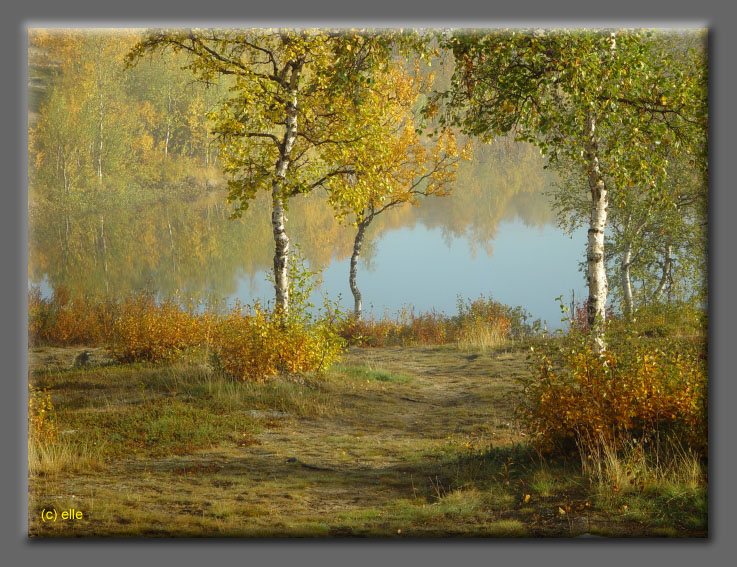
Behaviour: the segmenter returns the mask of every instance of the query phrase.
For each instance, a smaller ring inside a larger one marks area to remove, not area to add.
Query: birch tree
[[[557,30],[514,31],[502,30],[483,34],[453,33],[441,42],[455,54],[456,68],[449,91],[434,96],[425,113],[431,117],[445,101],[445,112],[441,119],[461,127],[466,133],[487,139],[512,131],[520,139],[536,144],[553,164],[565,157],[581,171],[590,197],[587,246],[588,318],[598,352],[604,349],[605,308],[608,292],[604,245],[610,202],[623,196],[622,187],[636,187],[665,199],[668,160],[663,148],[692,155],[704,171],[706,160],[706,66],[691,64],[687,72],[643,30],[598,31]]]
[[[405,204],[418,205],[420,197],[434,196],[441,197],[449,195],[452,188],[458,162],[468,156],[468,148],[458,149],[453,133],[447,130],[443,133],[435,146],[429,150],[422,146],[413,128],[408,127],[390,144],[391,152],[390,159],[376,169],[389,179],[383,186],[384,191],[377,190],[369,191],[366,200],[355,214],[356,233],[354,239],[349,271],[349,284],[354,300],[354,316],[360,320],[362,316],[362,296],[357,284],[357,274],[358,262],[367,230],[372,222],[381,214],[390,209]],[[360,170],[356,179],[361,177]]]
[[[451,129],[444,129],[433,144],[429,139],[422,140],[413,110],[421,92],[431,85],[432,77],[422,80],[416,67],[414,75],[405,71],[400,61],[394,61],[387,70],[377,73],[374,78],[375,89],[372,95],[373,101],[368,107],[376,109],[374,118],[367,121],[362,116],[364,137],[361,145],[336,148],[334,159],[353,169],[347,184],[340,180],[327,180],[325,186],[331,203],[339,220],[351,215],[356,228],[349,268],[349,284],[354,300],[354,317],[362,318],[362,296],[357,283],[358,262],[368,228],[377,217],[388,210],[404,204],[417,205],[421,196],[445,196],[449,194],[459,161],[469,157],[469,146],[459,149]],[[343,124],[353,130],[358,124]]]
[[[231,94],[210,117],[217,124],[214,129],[219,141],[221,162],[229,177],[229,201],[235,204],[235,216],[241,214],[259,191],[270,191],[272,205],[271,222],[275,249],[273,263],[276,308],[286,313],[289,309],[288,264],[291,244],[286,229],[288,203],[291,198],[325,185],[327,181],[347,183],[356,170],[334,159],[336,147],[363,145],[366,136],[364,128],[384,106],[369,107],[374,90],[373,73],[389,65],[392,49],[401,34],[342,33],[325,30],[193,30],[154,30],[129,54],[131,63],[148,51],[169,49],[190,55],[189,68],[202,80],[213,82],[224,76],[231,76],[235,82]]]
[[[695,297],[702,295],[705,283],[706,221],[707,189],[702,179],[684,159],[673,158],[668,165],[668,200],[663,202],[637,187],[620,188],[620,198],[612,202],[609,217],[609,233],[606,240],[608,277],[625,319],[631,322],[637,307],[659,300],[667,289],[671,295],[679,288],[679,295]],[[570,233],[586,224],[590,204],[586,193],[580,190],[585,182],[574,168],[558,167],[562,179],[553,197],[553,206],[556,210],[561,228]]]

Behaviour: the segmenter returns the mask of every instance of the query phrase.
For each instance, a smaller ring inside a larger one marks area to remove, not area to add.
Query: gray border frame
[[[10,564],[127,565],[134,561],[190,565],[225,561],[261,564],[364,565],[383,562],[440,565],[468,562],[529,564],[534,562],[573,565],[583,562],[604,565],[663,563],[671,565],[726,564],[734,545],[731,520],[737,504],[732,476],[736,463],[730,433],[735,425],[735,413],[728,405],[736,396],[729,363],[736,303],[727,293],[736,274],[729,244],[734,241],[734,222],[728,216],[735,208],[735,193],[728,184],[731,152],[728,137],[735,129],[735,113],[728,103],[735,90],[733,54],[735,50],[734,8],[721,0],[660,0],[622,0],[606,5],[583,0],[532,1],[483,6],[476,0],[390,2],[379,0],[347,6],[338,0],[232,4],[219,0],[152,3],[134,0],[104,6],[93,0],[58,2],[33,0],[3,8],[2,52],[12,71],[6,75],[2,91],[5,130],[2,139],[2,219],[0,223],[3,322],[0,328],[0,347],[4,385],[0,414],[3,443],[1,536],[2,554]],[[27,489],[25,435],[27,324],[26,316],[27,220],[26,28],[35,26],[104,27],[142,27],[156,25],[201,25],[204,21],[209,25],[239,25],[403,27],[455,27],[589,25],[649,25],[660,27],[704,26],[710,29],[711,105],[710,144],[711,172],[710,227],[710,502],[710,535],[707,541],[622,540],[618,541],[485,540],[481,541],[254,541],[147,541],[97,540],[80,542],[51,540],[30,542],[27,538]]]

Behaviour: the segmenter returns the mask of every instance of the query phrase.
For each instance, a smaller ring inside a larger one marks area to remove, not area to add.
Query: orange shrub
[[[489,328],[497,335],[502,338],[506,337],[510,329],[512,322],[509,315],[511,308],[501,303],[481,295],[475,300],[468,300],[468,304],[460,298],[458,300],[458,314],[455,319],[457,325],[460,329],[477,327],[482,326]]]
[[[175,300],[167,300],[157,304],[153,296],[145,293],[131,296],[122,302],[119,317],[114,320],[110,347],[114,357],[121,362],[129,362],[142,360],[154,362],[170,361],[187,349],[204,343],[204,336],[200,318],[183,310]]]
[[[354,317],[351,317],[344,320],[339,329],[340,336],[350,344],[365,347],[381,347],[389,345],[390,341],[399,335],[400,326],[398,322],[386,318],[378,321],[373,318],[367,320],[363,319],[359,320]]]
[[[92,346],[104,343],[111,337],[112,323],[116,315],[117,304],[111,301],[99,300],[83,295],[73,296],[61,286],[50,299],[42,299],[39,287],[33,287],[29,292],[29,309],[28,314],[29,336],[29,344],[33,346],[44,344],[59,346],[80,345]]]
[[[217,323],[213,332],[212,347],[223,370],[240,379],[257,381],[282,373],[294,373],[323,370],[331,365],[338,357],[345,343],[327,322],[308,323],[264,310],[257,305],[244,315],[238,306]]]
[[[409,320],[403,327],[404,333],[402,333],[404,340],[401,344],[408,344],[435,345],[448,343],[453,341],[453,329],[451,320],[445,315],[433,311],[418,315],[410,314]]]
[[[564,347],[555,355],[549,353],[543,356],[534,377],[525,384],[525,400],[520,409],[522,419],[540,447],[547,450],[565,450],[579,443],[590,443],[597,440],[617,445],[627,441],[655,439],[661,436],[675,435],[693,449],[705,455],[707,432],[707,374],[705,349],[698,343],[680,341],[665,343],[658,347],[648,344],[630,342],[612,347],[599,357],[587,343]]]

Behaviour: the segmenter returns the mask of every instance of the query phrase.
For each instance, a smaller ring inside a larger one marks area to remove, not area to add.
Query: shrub
[[[187,349],[204,343],[204,333],[199,317],[183,310],[177,300],[171,299],[157,303],[152,293],[140,293],[129,297],[122,302],[119,316],[114,322],[110,347],[114,357],[120,362],[147,361],[154,362],[171,361]]]
[[[268,311],[257,305],[244,314],[238,305],[216,324],[213,334],[212,347],[218,364],[223,370],[237,378],[247,380],[260,380],[282,373],[295,373],[325,370],[337,359],[345,344],[330,322],[324,319],[313,322],[306,322],[290,316]]]
[[[552,451],[567,451],[577,445],[604,442],[617,446],[632,440],[648,441],[664,436],[672,436],[679,439],[691,449],[706,454],[707,420],[707,375],[705,345],[697,342],[671,341],[657,345],[631,341],[609,346],[603,355],[597,355],[590,344],[583,340],[564,342],[557,352],[550,349],[542,356],[535,375],[525,382],[524,401],[520,408],[521,418],[541,449]]]
[[[444,344],[453,340],[453,329],[450,320],[442,314],[433,311],[415,316],[412,311],[409,322],[403,327],[407,329],[408,341],[414,344],[429,345],[433,345]]]
[[[688,302],[655,302],[636,309],[631,324],[622,318],[612,317],[610,324],[611,332],[633,332],[642,337],[655,338],[673,337],[678,338],[704,336],[707,326],[707,314],[704,309]]]
[[[574,306],[572,303],[573,311],[569,315],[570,332],[575,333],[585,333],[589,331],[588,312],[588,298],[582,302],[576,302]],[[605,315],[606,321],[610,324],[618,319],[612,306],[606,306],[605,311]],[[561,304],[562,310],[567,313],[568,309]],[[562,296],[557,299],[562,302]]]
[[[28,407],[28,435],[29,443],[39,445],[47,445],[55,441],[58,433],[54,418],[54,410],[49,393],[44,390],[38,390],[29,384]]]
[[[461,297],[457,298],[458,314],[454,319],[456,327],[456,341],[463,347],[479,347],[483,348],[497,346],[505,341],[509,333],[512,321],[509,315],[510,307],[480,295],[478,299],[464,301]]]
[[[28,299],[28,338],[30,346],[35,346],[41,343],[44,332],[48,324],[49,311],[48,306],[48,302],[42,299],[40,289],[35,286],[29,290]]]
[[[381,347],[391,345],[435,345],[457,343],[463,347],[481,348],[500,345],[511,336],[520,337],[534,333],[533,327],[525,323],[529,314],[519,307],[512,308],[481,295],[478,299],[465,301],[459,297],[458,302],[458,314],[452,317],[433,311],[416,315],[413,308],[405,307],[398,312],[395,318],[391,318],[387,315],[378,321],[374,318],[358,320],[351,318],[345,320],[339,330],[340,334],[349,344],[368,347]]]
[[[29,335],[29,344],[33,346],[44,344],[59,346],[82,345],[92,346],[105,343],[111,337],[113,322],[116,316],[117,305],[114,301],[99,300],[83,295],[73,296],[61,286],[50,299],[42,299],[39,287],[33,287],[29,292],[29,309],[28,313]]]
[[[387,315],[382,319],[371,318],[358,320],[354,317],[347,318],[339,328],[339,334],[350,344],[365,347],[382,347],[392,345],[435,345],[453,342],[454,338],[453,322],[445,315],[434,311],[415,315],[414,310],[406,307],[399,311],[395,318],[391,318]]]
[[[378,321],[373,318],[368,319],[358,319],[354,317],[350,317],[345,319],[338,329],[340,336],[349,344],[364,347],[382,347],[388,345],[390,337],[398,335],[397,329],[398,323],[387,318]]]
[[[313,272],[307,266],[298,246],[296,246],[289,267],[289,311],[285,314],[281,309],[267,310],[257,303],[244,312],[239,303],[224,317],[215,324],[211,345],[217,366],[236,378],[247,380],[263,380],[270,376],[286,373],[318,372],[329,368],[337,359],[346,345],[337,330],[343,326],[345,318],[335,304],[326,299],[322,315],[315,316],[310,310],[315,307],[310,301],[311,293],[319,283],[319,272]]]

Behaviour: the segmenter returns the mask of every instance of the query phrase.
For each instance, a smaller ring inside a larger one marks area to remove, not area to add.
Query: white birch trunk
[[[275,291],[276,308],[281,309],[284,313],[288,313],[289,303],[288,258],[290,249],[289,245],[290,243],[285,228],[285,215],[283,199],[279,193],[279,184],[275,181],[273,185],[272,196],[272,228],[275,245],[275,252],[273,262],[273,268]]]
[[[168,148],[170,137],[171,115],[171,85],[169,83],[167,93],[167,118],[166,125],[165,150],[165,159],[168,158]]]
[[[371,220],[364,220],[358,224],[358,230],[354,239],[353,251],[350,262],[349,283],[354,299],[354,315],[358,321],[362,318],[362,297],[359,289],[357,285],[357,265],[365,235],[365,232]]]
[[[176,277],[177,268],[176,263],[176,252],[173,238],[173,234],[172,227],[170,223],[169,214],[167,209],[166,213],[168,230],[170,238],[170,243],[172,262],[173,271],[173,275]]]
[[[100,234],[102,243],[103,253],[103,263],[105,279],[106,296],[110,297],[109,296],[109,282],[108,267],[106,255],[106,244],[104,230],[104,215],[101,215],[101,232]]]
[[[606,314],[605,309],[608,291],[608,285],[605,267],[604,242],[608,208],[608,196],[598,157],[598,139],[596,133],[596,118],[590,112],[587,118],[584,151],[589,187],[592,195],[590,225],[588,231],[587,260],[587,276],[589,289],[588,308],[588,322],[595,341],[595,349],[600,353],[604,351],[606,347],[604,340],[604,326]]]
[[[209,167],[209,130],[206,126],[205,129],[205,144],[204,149],[205,167]]]
[[[272,228],[275,245],[275,251],[273,263],[273,272],[274,276],[276,308],[288,314],[289,306],[289,282],[288,278],[289,240],[285,228],[285,209],[284,205],[286,197],[283,192],[291,151],[297,138],[297,114],[298,108],[297,91],[301,65],[295,64],[292,68],[289,86],[289,99],[286,105],[286,129],[280,149],[280,154],[276,164],[275,178],[272,187]]]
[[[98,161],[98,170],[97,172],[100,183],[102,182],[102,167],[103,145],[103,129],[104,107],[102,96],[102,93],[100,93],[99,98],[99,130]]]
[[[67,196],[70,191],[70,186],[71,184],[68,177],[67,172],[67,163],[66,158],[64,155],[62,158],[62,170],[63,176],[64,192]]]

